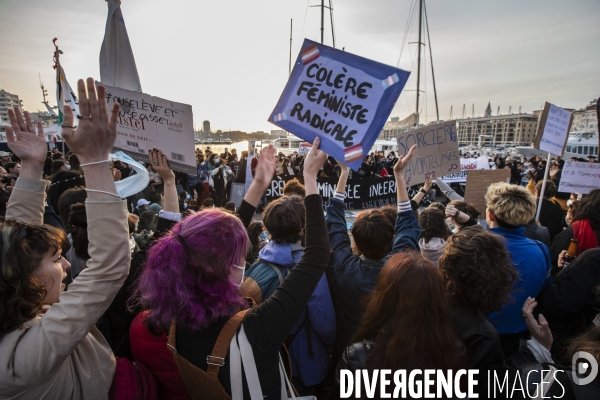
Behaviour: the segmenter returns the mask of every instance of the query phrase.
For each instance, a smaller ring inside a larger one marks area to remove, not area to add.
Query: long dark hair
[[[422,211],[419,216],[419,224],[422,229],[421,237],[428,243],[433,238],[437,237],[445,240],[452,234],[448,226],[445,221],[445,215],[439,208],[431,207]]]
[[[600,189],[596,189],[591,191],[588,195],[583,197],[580,201],[577,202],[577,207],[574,207],[572,213],[573,217],[573,221],[583,220],[588,219],[594,228],[600,228]]]
[[[43,225],[33,226],[14,221],[8,221],[0,225],[0,246],[1,262],[0,287],[0,338],[5,334],[23,325],[26,321],[31,320],[42,307],[42,302],[46,295],[46,289],[43,283],[37,278],[36,273],[44,256],[51,250],[55,252],[65,247],[67,240],[63,231],[50,225]]]
[[[370,370],[377,369],[433,369],[452,370],[460,368],[460,362],[458,344],[451,321],[448,301],[438,269],[430,262],[415,251],[395,254],[387,261],[379,275],[376,288],[366,308],[362,322],[353,341],[375,340],[375,344],[368,358],[366,367]]]

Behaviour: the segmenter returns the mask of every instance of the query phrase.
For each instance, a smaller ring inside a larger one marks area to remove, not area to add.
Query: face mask
[[[241,277],[239,284],[235,282],[233,283],[238,287],[240,287],[242,284],[244,280],[244,275],[242,272]],[[241,270],[244,272],[246,268],[234,265],[232,266],[235,268]]]
[[[187,203],[184,203],[183,206],[184,209],[187,209],[188,206]]]
[[[72,166],[70,165],[68,165],[66,166],[67,170],[71,170]]]
[[[187,200],[191,199],[191,195],[189,194],[187,194],[186,197],[186,199],[189,199]]]
[[[570,207],[572,206],[573,202],[570,198],[567,202],[567,206]]]
[[[217,164],[221,163],[220,162],[220,159],[216,158],[218,159],[214,159],[214,163]]]
[[[9,176],[5,177],[1,179],[2,183],[7,184],[5,185],[10,185],[11,183],[11,178],[12,177]]]
[[[129,197],[142,191],[148,186],[149,178],[149,173],[143,165],[134,160],[123,152],[120,151],[113,154],[109,154],[109,160],[120,161],[129,165],[135,172],[135,174],[131,174],[125,179],[115,182],[117,192],[121,198]]]
[[[261,236],[259,237],[261,241],[263,241],[267,239],[267,236],[265,232],[263,232],[259,235]]]

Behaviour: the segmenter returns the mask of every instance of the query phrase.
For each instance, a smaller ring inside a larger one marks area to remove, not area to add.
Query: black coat
[[[452,322],[456,336],[464,346],[464,350],[465,368],[472,369],[477,369],[498,368],[504,366],[504,355],[499,335],[494,327],[489,321],[486,316],[479,311],[451,303],[450,307]]]
[[[567,339],[578,335],[591,326],[593,320],[600,310],[597,300],[596,288],[600,285],[600,248],[586,250],[580,255],[566,268],[556,275],[554,282],[543,290],[537,297],[538,306],[548,322],[554,337],[554,343],[552,349],[552,354],[560,357],[567,343]]]
[[[564,223],[564,219],[565,213],[561,207],[557,204],[547,199],[543,199],[540,214],[539,220],[542,226],[547,227],[550,235],[551,241],[556,236],[563,231]]]

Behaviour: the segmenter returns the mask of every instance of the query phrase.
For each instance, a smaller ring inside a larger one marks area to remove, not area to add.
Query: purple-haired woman
[[[181,388],[175,387],[182,377],[191,398],[208,398],[216,395],[200,383],[205,371],[217,363],[225,365],[219,369],[218,380],[222,386],[224,397],[231,396],[229,352],[223,363],[210,357],[220,332],[231,317],[250,306],[239,294],[238,288],[243,279],[245,260],[249,244],[246,228],[273,175],[275,149],[271,145],[262,151],[256,170],[254,179],[238,211],[239,218],[217,209],[200,212],[176,224],[169,235],[162,238],[149,250],[146,268],[139,281],[138,294],[144,307],[150,311],[145,314],[144,329],[135,320],[131,328],[132,343],[146,343],[148,347],[131,345],[135,356],[145,357],[141,361],[153,371],[158,379],[162,395],[172,399],[174,392],[181,393]],[[322,200],[317,190],[316,176],[327,155],[318,149],[318,138],[305,161],[306,209],[305,254],[269,299],[246,313],[241,324],[252,348],[262,391],[266,398],[281,398],[281,383],[279,369],[279,352],[282,344],[301,315],[325,268],[329,257],[328,235],[322,209]],[[166,363],[173,363],[173,358],[164,341],[167,331],[175,339],[178,361],[181,378],[164,374]],[[163,341],[161,345],[151,339],[150,332],[163,334]],[[250,398],[248,388],[244,380],[243,391],[244,398]]]

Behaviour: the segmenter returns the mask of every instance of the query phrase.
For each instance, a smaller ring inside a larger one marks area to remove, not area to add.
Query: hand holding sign
[[[311,149],[305,159],[304,164],[304,174],[307,178],[308,181],[309,177],[311,179],[316,178],[317,174],[324,163],[328,156],[326,152],[319,150],[320,140],[317,136],[314,141]]]
[[[149,160],[155,172],[158,173],[164,182],[170,181],[175,179],[175,175],[169,166],[168,163],[167,157],[163,154],[161,150],[155,149],[151,149],[149,152]]]

